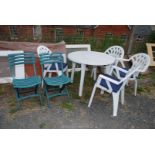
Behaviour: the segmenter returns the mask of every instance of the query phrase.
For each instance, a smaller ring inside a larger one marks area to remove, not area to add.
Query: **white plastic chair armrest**
[[[113,83],[117,85],[118,85],[122,82],[119,81],[119,82],[108,77],[101,74],[100,74],[97,81],[103,79],[104,79]]]
[[[116,66],[112,66],[112,68],[120,71],[124,73],[127,73],[128,71],[120,67]]]
[[[116,58],[117,64],[120,62],[123,68],[124,67],[125,69],[125,65],[124,62],[126,62],[130,61],[130,59],[118,58]]]
[[[122,61],[130,61],[131,59],[118,58],[116,58],[117,60]]]

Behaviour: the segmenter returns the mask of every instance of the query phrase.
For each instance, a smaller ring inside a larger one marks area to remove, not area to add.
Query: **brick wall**
[[[18,26],[17,27],[17,32],[18,36],[17,37],[18,39],[16,40],[23,41],[33,41],[33,26],[31,25],[23,25],[25,26],[20,25]]]
[[[0,25],[0,40],[10,40],[10,35],[9,26],[5,25]]]
[[[80,30],[84,31],[84,36],[85,38],[89,37],[93,37],[100,38],[104,37],[107,32],[111,32],[114,35],[119,36],[125,34],[129,36],[130,32],[130,31],[127,25],[98,25],[94,30],[89,28],[83,28]],[[42,35],[42,42],[54,42],[55,40],[55,28],[63,28],[64,34],[64,36],[72,36],[77,34],[77,28],[75,25],[71,26],[59,25],[47,25],[49,26],[44,25],[42,27],[41,25]],[[17,29],[18,37],[16,40],[17,41],[23,41],[34,42],[38,42],[41,40],[34,40],[33,37],[33,25],[17,25]],[[0,39],[3,40],[11,40],[10,37],[10,35],[9,26],[1,25],[0,28]],[[13,39],[12,41],[14,41]]]
[[[120,36],[126,34],[128,36],[130,35],[130,31],[127,25],[101,25],[97,27],[94,31],[94,36],[98,38],[101,38],[105,36],[107,32],[108,33],[109,32],[116,36]]]

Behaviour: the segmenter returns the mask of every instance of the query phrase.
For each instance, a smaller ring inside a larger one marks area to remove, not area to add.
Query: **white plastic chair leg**
[[[93,78],[95,82],[96,79],[97,73],[97,69],[96,65],[94,69],[94,73]]]
[[[91,72],[91,77],[93,77],[94,71],[94,65]]]
[[[88,107],[90,107],[95,93],[96,89],[96,85],[95,85],[92,92],[89,102]]]
[[[102,89],[100,93],[102,96],[104,93],[104,91]]]
[[[94,81],[96,80],[97,72],[97,66],[93,66],[92,73],[91,72],[91,77],[93,77]]]
[[[45,77],[47,72],[48,71],[44,71],[43,76]],[[43,88],[44,83],[42,79],[41,87]]]
[[[110,74],[111,70],[111,65],[107,65],[105,68],[104,73],[106,74]]]
[[[72,84],[74,80],[74,76],[76,63],[72,62],[72,66],[71,79]]]
[[[53,76],[52,75],[52,73],[49,73],[49,77]]]
[[[42,79],[41,88],[43,88],[44,84],[43,80]]]
[[[68,68],[67,66],[66,73],[67,77],[69,77]]]
[[[135,80],[135,84],[134,93],[135,97],[137,94],[137,90],[138,82],[136,78]]]
[[[44,71],[43,76],[45,77],[47,72],[48,71]]]
[[[113,116],[117,116],[118,106],[119,96],[119,92],[115,93],[112,93],[113,99]]]
[[[124,87],[121,91],[121,103],[123,106],[124,102],[124,99],[125,89]]]

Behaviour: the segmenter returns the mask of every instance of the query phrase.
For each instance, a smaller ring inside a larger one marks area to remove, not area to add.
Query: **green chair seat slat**
[[[49,77],[44,78],[44,80],[47,85],[54,86],[58,86],[70,83],[71,81],[72,80],[68,77],[64,75],[56,77],[52,77],[48,78]]]
[[[41,78],[37,76],[32,76],[34,77],[30,77],[23,79],[15,79],[13,80],[13,84],[14,88],[28,88],[41,84]]]

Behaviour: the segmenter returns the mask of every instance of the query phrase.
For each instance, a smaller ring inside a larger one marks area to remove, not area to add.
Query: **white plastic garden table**
[[[84,79],[85,75],[86,65],[97,66],[104,66],[109,65],[114,63],[115,59],[115,58],[111,56],[101,52],[91,51],[78,51],[74,52],[68,54],[68,59],[72,61],[72,68],[71,79],[73,83],[74,75],[75,67],[76,63],[81,64],[81,74],[79,90],[79,96],[82,96],[83,87],[84,83]]]

